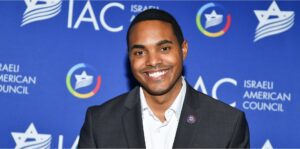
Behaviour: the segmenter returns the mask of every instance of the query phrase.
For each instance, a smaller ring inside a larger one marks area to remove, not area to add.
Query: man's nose
[[[148,66],[157,66],[157,65],[162,63],[161,55],[157,52],[156,51],[152,51],[148,53],[150,54],[147,55],[147,59],[146,64]]]

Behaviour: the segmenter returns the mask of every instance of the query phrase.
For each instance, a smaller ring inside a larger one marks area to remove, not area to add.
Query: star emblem
[[[24,0],[26,4],[27,7],[24,13],[23,14],[23,18],[21,26],[23,26],[29,24],[33,22],[49,19],[55,16],[60,13],[62,4],[62,0]]]
[[[209,14],[204,14],[206,19],[205,28],[207,28],[221,24],[223,20],[223,15],[221,14],[217,14],[215,10],[214,10]]]
[[[77,89],[89,86],[90,85],[93,83],[93,76],[87,74],[86,71],[84,71],[79,75],[75,75],[76,80],[75,89]]]
[[[27,6],[27,8],[25,12],[26,13],[35,9],[43,8],[48,7],[52,5],[58,4],[61,0],[24,0]]]
[[[254,41],[256,41],[265,37],[281,33],[286,31],[292,27],[294,23],[294,12],[292,11],[281,11],[276,2],[277,1],[273,1],[269,7],[268,10],[254,10],[254,12],[259,22],[256,29],[256,33]]]
[[[268,10],[254,10],[254,12],[256,16],[259,21],[259,23],[257,27],[258,28],[262,27],[263,25],[278,21],[279,20],[281,20],[291,16],[295,12],[291,11],[281,11],[278,6],[276,2],[274,0],[270,6],[269,6]],[[272,16],[276,18],[271,18]]]
[[[25,132],[26,133],[17,132],[13,132],[11,133],[16,144],[15,148],[25,148],[23,147],[30,148],[50,148],[51,140],[51,135],[47,134],[38,134],[38,133],[33,123],[30,124],[30,125]]]

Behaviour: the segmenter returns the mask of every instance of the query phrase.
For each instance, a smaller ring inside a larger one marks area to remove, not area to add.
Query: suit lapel
[[[175,138],[173,145],[173,148],[176,148],[191,147],[193,142],[192,138],[197,134],[199,125],[201,124],[200,121],[200,117],[198,112],[197,111],[197,105],[198,105],[196,101],[197,100],[195,96],[195,91],[193,91],[192,87],[187,84],[187,89],[185,97],[185,99],[180,118]],[[193,120],[194,118],[194,122]]]
[[[124,130],[128,145],[129,148],[145,148],[144,134],[143,129],[142,123],[141,110],[139,96],[139,87],[136,87],[130,92],[125,100],[125,106],[128,110],[124,115],[122,118],[122,121]]]
[[[192,87],[187,84],[187,89],[183,106],[178,126],[175,138],[173,145],[173,148],[181,148],[192,147],[193,141],[192,139],[196,137],[197,133],[203,124],[203,115],[205,112],[200,112],[199,106],[200,107],[202,106],[198,98],[198,94]],[[125,100],[124,104],[127,110],[122,118],[123,127],[129,148],[145,148],[145,144],[143,128],[141,112],[140,98],[139,93],[139,87],[136,87],[129,93]],[[195,122],[188,121],[189,116],[195,118]]]

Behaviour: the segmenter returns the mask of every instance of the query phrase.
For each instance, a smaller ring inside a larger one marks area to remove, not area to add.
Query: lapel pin
[[[188,115],[187,119],[187,123],[192,124],[194,124],[196,121],[196,119],[194,115]]]

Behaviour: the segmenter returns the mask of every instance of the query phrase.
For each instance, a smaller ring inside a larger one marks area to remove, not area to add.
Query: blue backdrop
[[[163,9],[173,14],[181,26],[189,45],[189,52],[185,64],[185,78],[195,89],[225,102],[245,112],[249,123],[251,139],[251,148],[270,148],[300,147],[299,139],[300,135],[300,105],[299,98],[300,78],[299,41],[300,27],[299,23],[300,1],[158,1],[122,1],[118,2],[81,0],[82,1],[42,0],[20,0],[18,1],[0,1],[0,104],[1,108],[0,125],[0,148],[48,147],[55,148],[75,148],[78,142],[78,137],[84,118],[87,107],[100,104],[119,94],[129,91],[131,87],[128,78],[128,71],[125,35],[130,22],[135,15],[144,10],[150,8]]]

